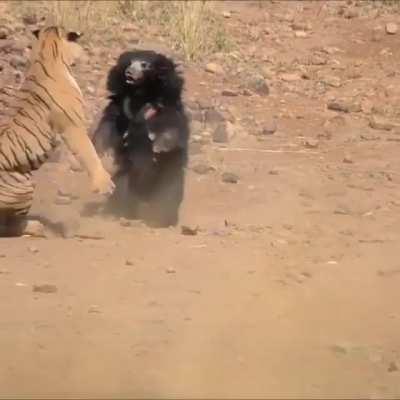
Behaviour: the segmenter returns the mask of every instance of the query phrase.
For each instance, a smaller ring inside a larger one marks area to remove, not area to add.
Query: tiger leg
[[[82,163],[89,174],[92,182],[92,190],[103,194],[108,194],[112,193],[115,187],[110,175],[105,169],[96,152],[94,146],[89,137],[85,129],[77,126],[69,126],[63,130],[62,136],[68,147],[74,156],[77,156]]]
[[[44,226],[38,221],[28,219],[27,215],[32,205],[34,189],[34,183],[31,174],[27,173],[12,172],[6,171],[0,171],[0,236],[20,236],[26,234],[37,236],[44,236]]]

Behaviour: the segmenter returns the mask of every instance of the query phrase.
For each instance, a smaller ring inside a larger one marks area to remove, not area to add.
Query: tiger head
[[[78,43],[78,39],[83,35],[78,32],[66,32],[64,28],[57,26],[49,26],[34,31],[32,32],[37,39],[32,46],[32,55],[33,59],[52,60],[55,62],[60,61],[68,66],[72,66],[78,58],[82,55],[83,49]]]

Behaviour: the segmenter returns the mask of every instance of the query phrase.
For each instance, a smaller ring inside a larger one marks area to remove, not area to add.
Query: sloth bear
[[[131,219],[140,219],[150,226],[165,227],[177,224],[180,205],[183,199],[184,191],[185,168],[187,164],[188,154],[189,122],[181,98],[184,80],[173,61],[164,55],[149,50],[137,50],[123,53],[108,74],[107,88],[111,94],[109,98],[110,102],[104,110],[98,126],[94,131],[93,142],[97,152],[101,155],[111,151],[115,169],[113,176],[116,187],[108,205],[108,210]]]

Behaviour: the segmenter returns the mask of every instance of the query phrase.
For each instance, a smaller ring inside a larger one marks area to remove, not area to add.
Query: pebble
[[[271,135],[275,133],[277,129],[277,123],[275,119],[271,119],[271,120],[264,122],[263,125],[262,129],[260,133],[260,134],[264,136]]]
[[[257,78],[256,78],[250,82],[250,89],[254,91],[256,93],[261,96],[268,96],[270,92],[269,87],[264,77],[259,77]]]
[[[200,175],[205,175],[215,170],[216,169],[211,166],[204,163],[198,163],[191,168],[194,172]]]
[[[182,235],[193,236],[197,235],[199,228],[197,226],[195,227],[194,228],[186,225],[182,225],[181,227],[181,231]]]
[[[221,177],[223,182],[225,183],[229,183],[234,184],[238,183],[239,179],[239,177],[237,174],[230,172],[224,172]]]
[[[0,27],[0,40],[2,40],[7,39],[8,35],[8,30],[6,28],[2,27],[1,29]]]
[[[12,55],[9,62],[11,66],[17,69],[17,68],[21,68],[26,66],[27,63],[27,59],[25,57],[15,54],[13,55]]]
[[[48,284],[41,284],[39,285],[33,285],[33,292],[50,294],[48,293],[54,293],[58,291],[58,289],[56,285]]]
[[[208,63],[206,66],[205,70],[210,73],[217,74],[221,74],[224,72],[222,67],[218,64],[214,63]]]
[[[301,75],[296,73],[284,73],[280,75],[281,80],[288,82],[293,82],[298,81],[302,79]]]
[[[175,272],[177,271],[173,268],[166,268],[165,272],[169,274],[177,273]]]
[[[40,251],[39,250],[37,247],[33,246],[29,246],[28,248],[29,252],[34,253],[32,254],[36,254]]]
[[[213,132],[212,134],[213,142],[218,143],[228,143],[229,141],[229,137],[227,129],[225,123],[219,123]]]
[[[369,125],[370,127],[377,130],[383,130],[388,131],[392,130],[395,126],[395,125],[386,119],[382,117],[374,115],[370,117]]]
[[[64,196],[58,195],[54,202],[57,205],[69,205],[73,202],[72,201],[71,197],[67,196]]]
[[[352,164],[353,162],[353,161],[350,156],[345,156],[343,159],[343,163]]]
[[[231,97],[235,97],[239,95],[239,92],[235,90],[231,89],[223,89],[221,93],[224,96]]]
[[[227,11],[224,11],[222,14],[224,18],[231,18],[232,14],[231,16],[231,12]]]
[[[337,100],[333,101],[329,101],[327,105],[327,107],[329,110],[347,113],[354,112],[360,112],[361,110],[361,105],[357,103],[351,103],[350,101],[344,100]]]
[[[391,23],[387,23],[385,29],[386,29],[386,33],[389,34],[393,35],[397,33],[398,31],[398,25],[396,23],[390,22]]]
[[[391,361],[388,367],[388,372],[396,372],[400,370],[400,367],[398,363],[394,361]]]
[[[132,260],[128,259],[125,261],[125,265],[128,266],[134,266],[134,262]]]
[[[311,139],[306,139],[304,142],[304,146],[307,148],[313,149],[318,148],[319,144],[319,141],[316,139],[309,138]]]
[[[295,37],[300,38],[304,38],[308,37],[308,33],[304,31],[296,31],[294,32],[295,36]]]

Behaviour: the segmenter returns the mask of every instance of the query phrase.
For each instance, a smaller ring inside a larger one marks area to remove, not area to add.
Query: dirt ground
[[[400,112],[400,32],[388,33],[400,23],[400,14],[391,9],[371,5],[366,2],[222,2],[218,6],[237,47],[228,55],[217,54],[201,63],[184,63],[187,102],[192,112],[203,115],[210,109],[218,110],[230,123],[230,137],[220,144],[199,118],[192,136],[186,191],[180,224],[199,229],[195,235],[182,234],[181,226],[169,229],[150,229],[139,223],[85,214],[88,204],[104,200],[89,193],[87,175],[72,170],[65,161],[47,163],[37,174],[37,193],[32,213],[49,219],[69,232],[67,239],[50,232],[47,238],[26,237],[0,240],[0,398],[348,398],[400,398],[400,263],[399,259],[400,225]],[[104,78],[107,70],[137,31],[127,31],[127,42],[94,51],[76,75],[88,101],[90,118],[104,103]],[[153,48],[164,45],[150,34],[140,38],[139,46]],[[266,81],[268,88],[257,94],[251,80],[258,72]],[[224,73],[206,72],[207,62],[223,67]],[[234,174],[238,183],[224,182],[225,172]],[[60,188],[70,199],[65,205],[58,201]],[[11,70],[5,68],[0,75],[3,83]]]

